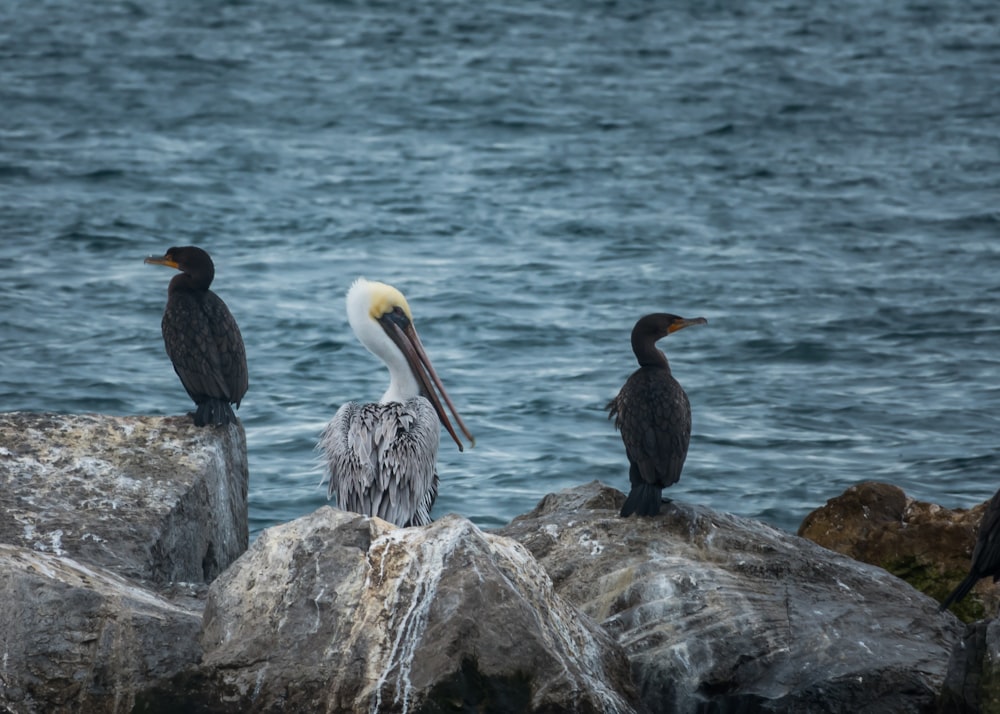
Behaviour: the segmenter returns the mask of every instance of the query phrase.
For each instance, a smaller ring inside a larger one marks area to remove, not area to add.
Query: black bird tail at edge
[[[661,503],[662,488],[656,486],[643,481],[633,484],[620,513],[621,517],[628,517],[634,513],[640,516],[654,516],[659,514]]]
[[[236,416],[228,401],[222,399],[210,398],[197,405],[197,409],[194,416],[194,424],[200,427],[208,425],[221,426],[236,422]]]
[[[945,611],[953,604],[965,597],[978,581],[980,577],[974,574],[969,574],[941,604],[938,609],[939,613]]]

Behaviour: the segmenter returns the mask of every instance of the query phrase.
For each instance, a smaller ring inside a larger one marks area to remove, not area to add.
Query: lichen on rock
[[[799,535],[857,560],[882,567],[940,603],[969,572],[977,531],[988,501],[971,509],[948,509],[935,504],[911,499],[895,485],[876,482],[865,482],[855,485],[807,515],[799,529]],[[969,595],[950,609],[962,620],[968,622],[995,614],[1000,606],[1000,587],[987,578],[979,583]]]

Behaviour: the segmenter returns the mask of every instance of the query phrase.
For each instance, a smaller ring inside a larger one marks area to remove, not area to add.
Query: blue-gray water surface
[[[387,385],[387,371],[355,341],[345,318],[343,295],[356,275],[391,282],[407,294],[426,348],[478,442],[461,454],[446,435],[440,444],[441,489],[434,513],[459,512],[482,526],[502,525],[552,491],[597,479],[625,490],[628,463],[603,408],[635,367],[628,336],[636,318],[654,310],[708,318],[708,325],[678,332],[660,343],[691,400],[695,426],[684,475],[669,495],[795,529],[807,512],[862,479],[892,481],[913,496],[953,507],[980,503],[1000,486],[997,277],[1000,272],[1000,12],[994,2],[887,0],[823,4],[785,0],[460,3],[150,0],[146,2],[45,0],[0,7],[0,410],[176,415],[192,408],[163,351],[159,323],[172,271],[141,262],[173,245],[201,244],[217,262],[215,289],[239,320],[247,347],[251,386],[239,412],[248,433],[252,532],[310,512],[326,502],[315,445],[323,425],[346,400],[377,400]]]

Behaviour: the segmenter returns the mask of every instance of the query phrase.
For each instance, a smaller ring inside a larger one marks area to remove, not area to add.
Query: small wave
[[[101,182],[108,181],[124,177],[127,173],[118,169],[102,168],[76,175],[75,178],[81,179],[86,181]]]
[[[0,164],[0,178],[31,178],[33,174],[31,169],[29,167],[9,164]]]

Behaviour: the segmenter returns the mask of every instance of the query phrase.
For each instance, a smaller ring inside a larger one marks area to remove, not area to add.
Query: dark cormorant
[[[222,299],[209,289],[214,277],[214,265],[208,253],[195,246],[171,247],[163,257],[147,257],[144,262],[148,264],[164,265],[182,271],[169,282],[168,298],[161,325],[166,351],[184,387],[197,406],[194,418],[195,426],[222,425],[237,421],[230,403],[238,407],[248,387],[248,374],[244,345],[238,325]]]
[[[980,522],[977,539],[972,556],[971,568],[969,574],[941,604],[938,611],[943,611],[966,596],[976,583],[984,577],[992,576],[995,583],[1000,579],[1000,490],[998,490],[991,499]]]
[[[640,366],[628,379],[617,396],[608,403],[609,418],[615,418],[615,426],[621,433],[630,465],[631,490],[620,513],[624,517],[635,513],[642,516],[653,516],[659,514],[662,490],[679,480],[689,445],[691,426],[691,415],[688,397],[680,385],[672,376],[666,356],[654,345],[658,340],[682,328],[707,323],[705,318],[685,319],[672,314],[654,313],[637,320],[631,334],[632,348]]]

